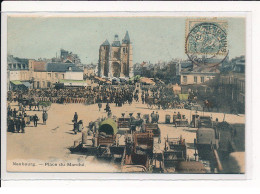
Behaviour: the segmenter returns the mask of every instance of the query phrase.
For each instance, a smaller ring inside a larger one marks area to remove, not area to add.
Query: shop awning
[[[188,100],[188,98],[189,94],[178,94],[180,100]]]
[[[86,83],[86,81],[82,80],[70,80],[62,79],[58,81],[60,82],[58,83]]]
[[[20,82],[28,88],[32,87],[30,86],[32,85],[28,82]]]
[[[87,81],[81,80],[69,80],[61,79],[63,80],[59,80],[60,85],[61,84],[64,84],[64,86],[85,86],[89,85],[85,82]]]
[[[23,85],[23,83],[21,81],[17,80],[12,80],[11,83],[15,85]]]
[[[149,78],[146,78],[144,77],[140,79],[140,82],[143,83],[154,85],[155,85],[155,82]]]

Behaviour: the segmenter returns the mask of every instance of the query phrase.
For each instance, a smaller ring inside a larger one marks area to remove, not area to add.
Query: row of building
[[[19,88],[50,88],[55,86],[55,84],[62,83],[65,85],[86,85],[86,84],[83,78],[84,68],[80,65],[79,61],[71,61],[68,57],[70,58],[69,52],[65,57],[63,48],[61,51],[61,59],[56,58],[49,60],[44,60],[24,59],[16,57],[9,55],[7,58],[7,62],[8,64],[7,69],[8,89],[13,90]]]
[[[233,112],[244,113],[245,109],[245,56],[241,56],[231,59],[228,63],[217,65],[219,66],[211,65],[204,66],[198,67],[199,66],[188,65],[180,71],[180,82],[183,92],[190,90],[198,91],[205,97],[213,100],[217,104],[221,107],[229,107],[228,110],[233,109]]]

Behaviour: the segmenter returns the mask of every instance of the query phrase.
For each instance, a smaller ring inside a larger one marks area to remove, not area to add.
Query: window
[[[124,47],[123,49],[123,53],[125,53],[126,49]]]
[[[183,76],[183,82],[186,83],[187,83],[187,76]]]
[[[13,69],[16,69],[17,68],[16,64],[13,64]]]
[[[48,78],[51,78],[51,73],[48,73]]]
[[[204,77],[201,77],[201,83],[204,83]]]
[[[197,83],[197,76],[194,76],[194,83]]]
[[[62,79],[64,79],[64,74],[62,74]]]
[[[51,82],[47,82],[47,87],[50,88],[51,86]]]
[[[58,78],[58,73],[55,73],[55,77]]]

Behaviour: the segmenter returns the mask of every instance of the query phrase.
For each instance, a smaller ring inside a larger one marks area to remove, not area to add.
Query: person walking
[[[16,132],[19,133],[20,132],[21,122],[19,118],[17,118],[16,121],[15,126],[16,124]]]
[[[73,118],[73,122],[76,123],[77,123],[78,119],[78,115],[76,111]]]
[[[102,107],[102,103],[99,102],[98,105],[99,111],[100,111]]]
[[[14,108],[13,113],[13,117],[16,118],[17,113],[16,108]]]
[[[160,122],[159,121],[159,115],[157,111],[156,113],[156,123]]]
[[[151,123],[156,123],[156,116],[154,112],[154,110],[151,114]]]
[[[48,118],[48,115],[46,111],[43,111],[42,116],[44,126],[45,124],[46,126],[46,122]]]
[[[33,116],[34,126],[35,127],[37,127],[38,121],[39,119],[37,115],[36,114]]]
[[[109,110],[110,112],[111,110],[108,102],[106,105],[106,108],[104,109],[108,114]]]
[[[24,133],[25,133],[25,128],[26,124],[24,118],[22,118],[21,123],[21,132]]]
[[[78,123],[78,131],[80,132],[84,129],[83,125],[83,121],[81,119]]]
[[[74,120],[74,126],[73,124],[74,128],[73,127],[74,134],[78,134],[77,133],[79,129],[79,125],[78,122],[75,122]]]

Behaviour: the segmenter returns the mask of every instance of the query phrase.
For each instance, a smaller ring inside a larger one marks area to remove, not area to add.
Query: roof
[[[29,60],[27,59],[15,57],[16,60],[20,63],[24,64],[28,64],[29,62]]]
[[[28,61],[30,60],[27,59],[15,57],[12,56],[14,55],[8,55],[7,58],[7,62],[10,63],[15,63],[28,64]]]
[[[31,86],[31,84],[30,83],[26,81],[22,81],[21,83],[27,87],[30,88]]]
[[[120,41],[116,41],[118,40],[114,41],[113,40],[112,46],[115,47],[120,47],[121,45]]]
[[[182,69],[181,74],[215,74],[220,73],[219,66],[217,66],[213,64],[210,65],[209,63],[208,65],[198,66],[193,68],[193,70],[187,69],[189,68]]]
[[[10,63],[19,63],[12,55],[8,55],[7,58],[7,62]]]
[[[13,83],[15,85],[23,85],[23,83],[21,81],[17,80],[12,80],[11,83]]]
[[[60,82],[58,83],[86,83],[86,81],[82,80],[70,80],[62,79],[58,81]]]
[[[128,32],[127,30],[124,38],[122,41],[122,43],[127,44],[131,43],[130,42],[130,38]]]
[[[47,63],[46,66],[46,71],[49,72],[65,72],[69,71],[70,66],[71,67],[71,71],[74,72],[82,72],[84,71],[75,65],[76,64],[70,63]]]
[[[102,44],[101,46],[110,46],[110,44],[108,40],[106,39]]]

